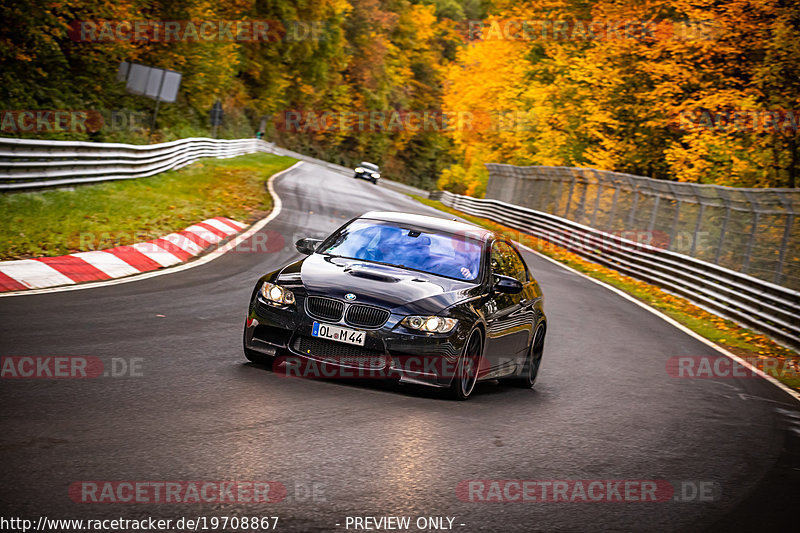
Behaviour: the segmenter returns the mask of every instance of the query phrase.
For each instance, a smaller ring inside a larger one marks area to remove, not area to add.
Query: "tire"
[[[377,179],[373,179],[371,180],[374,185],[377,185],[378,181]]]
[[[474,329],[470,334],[467,341],[464,346],[464,351],[459,359],[450,389],[450,394],[453,399],[461,401],[467,400],[474,390],[475,385],[477,381],[477,373],[483,349],[483,337],[479,329]]]
[[[522,374],[513,378],[507,379],[511,385],[522,388],[532,388],[534,385],[538,376],[543,353],[546,330],[545,323],[540,323],[536,330],[533,341],[529,348]]]

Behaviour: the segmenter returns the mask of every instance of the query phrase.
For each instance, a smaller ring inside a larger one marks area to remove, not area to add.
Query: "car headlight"
[[[361,167],[357,167],[355,170],[355,172],[364,172],[364,169]]]
[[[375,178],[379,178],[380,176],[380,174],[378,173],[373,173],[372,172],[371,177]]]
[[[458,323],[457,319],[435,316],[408,316],[402,320],[401,324],[407,328],[426,332],[437,333],[446,333],[451,331]]]
[[[294,294],[289,290],[278,285],[267,282],[264,282],[261,288],[261,295],[266,299],[271,302],[284,305],[289,304],[293,304],[295,300]]]

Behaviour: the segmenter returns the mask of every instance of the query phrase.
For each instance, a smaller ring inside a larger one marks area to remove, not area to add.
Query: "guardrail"
[[[672,251],[718,265],[795,290],[800,290],[800,225],[796,220],[800,211],[800,189],[748,188],[671,181],[589,168],[534,166],[517,166],[491,163],[487,165],[489,176],[485,198],[502,201],[555,215],[608,232],[639,230],[668,239],[667,248]]]
[[[716,314],[763,333],[782,343],[795,349],[800,348],[800,292],[685,255],[622,238],[561,217],[496,200],[480,199],[439,191],[430,196],[446,205],[469,214],[489,219],[564,247],[584,258],[618,271],[633,278],[657,285],[668,291],[684,297],[695,304]]]
[[[69,186],[107,181],[148,177],[169,170],[174,170],[206,157],[225,158],[257,152],[265,152],[288,156],[315,164],[343,174],[351,174],[353,169],[307,156],[255,138],[231,140],[203,138],[190,138],[153,145],[139,145],[66,141],[50,141],[30,140],[0,137],[0,191],[17,191]],[[389,180],[383,179],[379,182],[384,186],[405,193],[427,195],[427,191]]]
[[[269,143],[256,139],[227,140],[202,138],[190,138],[153,145],[135,145],[115,143],[99,143],[68,141],[46,141],[8,138],[0,138],[0,190],[7,191],[56,187],[124,179],[140,178],[179,168],[204,157],[226,158],[261,151],[272,151]]]

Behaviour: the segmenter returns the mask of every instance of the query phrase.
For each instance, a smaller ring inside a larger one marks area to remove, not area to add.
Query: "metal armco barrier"
[[[559,216],[606,232],[631,231],[645,231],[665,242],[667,249],[800,291],[800,223],[796,220],[800,209],[800,189],[752,188],[726,187],[709,184],[682,183],[589,168],[534,166],[522,167],[504,164],[487,164],[490,174],[485,197],[511,203]]]
[[[5,138],[0,138],[0,191],[8,191],[57,187],[123,179],[140,178],[179,168],[205,157],[226,158],[261,151],[271,152],[271,145],[261,140],[253,139],[226,140],[202,138],[189,138],[160,144],[140,145],[62,141],[47,141]]]
[[[264,152],[288,156],[324,167],[343,174],[352,174],[352,169],[301,154],[255,138],[230,140],[203,138],[190,138],[153,145],[129,145],[131,144],[28,140],[0,137],[0,191],[18,191],[59,187],[152,176],[165,171],[178,169],[200,159],[210,157],[225,158],[258,152]],[[427,195],[429,192],[383,178],[380,183],[384,186],[410,194]]]
[[[554,215],[496,200],[480,199],[440,191],[432,194],[432,198],[438,199],[445,205],[469,214],[486,218],[568,249],[586,259],[608,267],[631,277],[659,286],[688,300],[714,313],[761,332],[792,348],[800,348],[800,292],[676,252],[639,243]]]

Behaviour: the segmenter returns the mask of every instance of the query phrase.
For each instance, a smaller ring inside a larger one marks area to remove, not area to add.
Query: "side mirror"
[[[316,248],[322,241],[321,239],[308,238],[304,238],[297,241],[295,245],[298,252],[303,253],[301,254],[309,255],[315,252]]]
[[[520,293],[523,289],[522,283],[516,279],[512,277],[501,275],[495,275],[495,281],[493,289],[499,293],[514,294]]]

